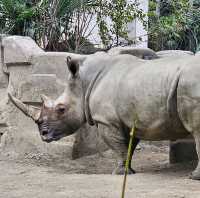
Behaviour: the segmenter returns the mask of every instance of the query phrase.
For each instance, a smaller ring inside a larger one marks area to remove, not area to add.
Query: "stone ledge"
[[[14,65],[21,63],[19,64],[25,63],[25,64],[29,63],[30,65],[31,61],[31,59],[30,61],[32,55],[40,53],[44,53],[44,51],[39,47],[37,45],[32,39],[28,37],[16,36],[9,36],[3,38],[2,44],[4,47],[4,63],[9,65],[10,64]]]

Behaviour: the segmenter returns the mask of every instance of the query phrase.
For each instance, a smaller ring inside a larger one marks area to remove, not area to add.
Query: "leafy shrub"
[[[185,50],[189,50],[195,52],[199,50],[200,46],[200,9],[199,7],[200,3],[196,1],[192,6],[188,0],[181,0],[161,1],[160,8],[160,13],[159,17],[157,12],[156,14],[156,9],[157,5],[155,1],[152,0],[150,4],[149,21],[149,47],[157,51],[159,50],[176,49]]]

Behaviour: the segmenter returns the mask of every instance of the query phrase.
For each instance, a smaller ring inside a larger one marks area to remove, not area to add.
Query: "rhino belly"
[[[178,139],[185,138],[188,134],[187,130],[184,127],[177,113],[176,109],[172,105],[173,111],[173,113],[169,113],[166,102],[161,105],[154,100],[153,103],[150,99],[145,102],[140,103],[139,101],[133,105],[133,103],[131,104],[126,108],[120,108],[120,112],[118,114],[125,125],[129,127],[131,129],[136,121],[136,126],[137,130],[136,135],[139,138],[143,140],[155,141],[164,140],[174,140]]]
[[[138,112],[138,122],[136,122],[136,126],[137,130],[136,135],[139,138],[143,140],[155,141],[164,140],[174,140],[184,138],[188,136],[188,133],[183,126],[179,118],[177,117],[169,117],[169,115],[166,110],[166,112],[163,112],[163,114],[157,114],[157,115],[152,113],[152,115],[147,117],[145,115],[145,117],[139,114]]]
[[[154,141],[167,140],[175,140],[184,138],[188,136],[188,134],[186,130],[182,130],[179,128],[175,128],[171,127],[169,122],[167,121],[161,120],[159,119],[151,124],[149,127],[143,128],[138,127],[137,130],[136,136],[141,139],[144,140]],[[173,125],[173,123],[170,124]]]

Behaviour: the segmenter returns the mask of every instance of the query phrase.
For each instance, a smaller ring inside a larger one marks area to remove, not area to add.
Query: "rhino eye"
[[[57,109],[58,113],[63,114],[65,111],[65,107],[60,107]]]

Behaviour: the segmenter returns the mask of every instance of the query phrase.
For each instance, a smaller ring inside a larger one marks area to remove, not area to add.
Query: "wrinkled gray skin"
[[[136,146],[139,139],[148,140],[174,140],[187,137],[191,133],[195,139],[197,152],[200,160],[200,83],[199,81],[200,77],[199,56],[176,57],[172,57],[147,61],[128,55],[120,55],[116,57],[111,57],[104,54],[91,56],[83,62],[83,67],[79,67],[77,61],[68,59],[69,76],[65,92],[56,101],[44,100],[44,105],[38,123],[41,135],[44,141],[50,142],[73,133],[86,122],[98,126],[106,143],[116,152],[118,160],[118,165],[114,172],[121,175],[124,171],[124,167],[127,151],[127,145],[129,138],[129,132],[136,120],[136,137],[133,145]],[[191,175],[191,179],[200,179],[200,163]],[[129,173],[134,172],[130,167]],[[64,106],[64,108],[59,107]]]

